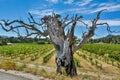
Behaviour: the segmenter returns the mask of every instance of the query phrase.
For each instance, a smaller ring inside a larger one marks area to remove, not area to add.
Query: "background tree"
[[[106,35],[108,36],[96,39],[90,39],[89,42],[92,43],[100,43],[98,42],[106,43],[119,44],[120,44],[120,35]]]
[[[100,20],[100,15],[103,10],[102,10],[98,12],[95,18],[91,21],[93,25],[89,26],[86,24],[81,20],[82,16],[75,15],[71,18],[69,18],[68,14],[67,16],[63,18],[59,15],[54,13],[52,13],[52,15],[45,16],[42,18],[41,18],[40,22],[36,22],[32,15],[29,12],[29,17],[30,15],[29,19],[28,17],[29,23],[27,23],[21,20],[17,20],[9,21],[2,20],[0,24],[3,30],[7,31],[13,31],[20,35],[20,29],[23,28],[25,29],[27,34],[25,35],[29,36],[33,35],[40,36],[49,36],[50,39],[52,44],[54,45],[56,52],[56,57],[55,61],[57,65],[57,69],[56,72],[60,74],[62,74],[61,69],[62,66],[65,67],[65,68],[67,75],[73,76],[77,75],[77,72],[73,58],[74,52],[78,50],[82,45],[94,35],[95,29],[96,29],[98,25],[107,25],[107,28],[110,32],[110,29],[107,23],[98,23],[99,18]],[[82,38],[77,45],[74,43],[75,39],[75,35],[74,33],[76,25],[80,22],[85,25],[88,29],[88,31],[84,32],[82,36]],[[66,28],[69,27],[69,28],[67,31]]]

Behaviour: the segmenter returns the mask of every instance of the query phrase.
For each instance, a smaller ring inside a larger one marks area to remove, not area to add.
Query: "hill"
[[[96,39],[92,39],[88,42],[95,43],[101,43],[99,42],[104,43],[109,43],[120,44],[120,35],[108,35],[108,36]]]

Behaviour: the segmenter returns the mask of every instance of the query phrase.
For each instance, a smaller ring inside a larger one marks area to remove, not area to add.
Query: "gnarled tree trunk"
[[[57,70],[55,71],[59,74],[62,74],[61,67],[64,67],[66,71],[66,74],[72,76],[76,76],[77,74],[77,72],[75,64],[73,58],[72,46],[70,44],[69,46],[69,41],[67,40],[65,41],[63,41],[65,42],[60,44],[63,44],[63,48],[62,46],[59,50],[56,50],[57,53],[56,58]]]

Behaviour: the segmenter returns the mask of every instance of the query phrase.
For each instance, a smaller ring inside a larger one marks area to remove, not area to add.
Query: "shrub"
[[[45,44],[45,41],[39,41],[36,43],[41,44]]]
[[[20,60],[24,60],[25,59],[25,55],[24,54],[20,54]]]

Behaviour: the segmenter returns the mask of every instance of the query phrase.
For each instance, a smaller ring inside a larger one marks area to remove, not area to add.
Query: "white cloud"
[[[38,10],[30,10],[29,12],[32,14],[36,14],[36,15],[40,14],[40,11]]]
[[[29,12],[32,14],[34,14],[40,17],[42,17],[46,15],[51,15],[53,11],[52,9],[46,9],[44,10],[30,10]]]
[[[90,12],[88,11],[91,11],[86,8],[69,8],[71,9],[67,9],[63,11],[60,12],[63,13],[67,13],[67,14],[69,13],[74,14],[72,13],[76,14],[80,14],[78,13],[82,14],[86,14]]]
[[[99,5],[96,3],[92,4],[89,6],[92,7]]]
[[[94,3],[94,1],[92,0],[83,0],[75,2],[75,0],[64,0],[66,1],[60,0],[64,2],[60,3],[63,4],[68,4],[72,6],[73,6],[73,4],[78,6],[68,8],[61,10],[58,8],[57,7],[57,11],[55,8],[53,9],[61,14],[67,13],[67,14],[71,13],[69,14],[76,13],[85,14],[89,14],[97,12],[104,9],[107,9],[106,12],[120,11],[120,4],[116,3],[118,2],[109,3],[111,2],[103,3]],[[32,11],[31,12],[35,14],[39,14],[40,16],[40,14],[42,15],[45,14],[43,15],[47,14],[51,14],[48,12],[54,11],[52,10],[50,11],[46,8],[51,8],[49,7],[53,8],[54,7],[53,3],[51,6],[51,3],[48,5],[49,4],[45,4],[41,9],[41,6],[38,10],[36,9]],[[55,3],[57,3],[61,1],[59,0],[45,0],[49,2]],[[43,11],[38,11],[41,10]],[[46,9],[48,10],[45,10]]]
[[[97,6],[102,7],[107,6],[107,7],[111,6],[116,5],[116,2],[111,3],[107,2],[108,3],[102,3]]]
[[[110,27],[111,26],[116,26],[120,27],[120,20],[100,20],[96,23],[108,23]],[[91,21],[89,20],[83,20],[83,22],[84,22],[90,26],[91,26]],[[80,22],[78,25],[81,26],[85,26]]]
[[[106,22],[110,25],[108,26],[120,26],[120,20],[99,20],[99,22]]]
[[[0,20],[0,23],[3,24],[4,24],[4,22]]]
[[[91,13],[94,13],[104,9],[107,9],[107,12],[119,11],[120,9],[120,4],[115,5],[117,4],[111,4],[107,5],[109,4],[105,5],[104,3],[104,7],[102,4],[103,7],[99,7],[93,10],[91,10]]]
[[[53,3],[57,3],[59,1],[57,0],[45,0]]]
[[[79,11],[81,10],[81,8],[84,8],[84,10],[82,10],[82,13],[85,13],[86,14],[94,13],[104,9],[107,9],[107,11],[106,12],[114,12],[114,11],[120,11],[120,4],[117,3],[117,2],[113,2],[113,3],[107,2],[107,3],[101,3],[99,4],[99,3],[91,3],[93,0],[82,0],[81,2],[80,1],[75,3],[77,5],[80,6]],[[78,9],[76,8],[76,12]],[[72,12],[72,9],[71,9]],[[91,4],[90,3],[91,3]],[[89,5],[88,5],[89,4]],[[74,10],[75,10],[75,9]],[[87,12],[87,13],[86,13]]]
[[[65,4],[71,4],[75,1],[73,0],[68,0],[63,3]]]
[[[75,4],[79,6],[84,6],[90,3],[92,0],[83,0],[77,3]]]
[[[63,11],[63,13],[68,11],[68,12],[81,13],[82,14],[84,13],[84,14],[91,14],[91,13],[94,13],[100,11],[100,10],[108,9],[106,10],[106,12],[114,12],[114,11],[120,11],[120,4],[118,4],[117,2],[110,3],[108,2],[108,3],[101,3],[100,5],[99,3],[91,3],[92,2],[92,0],[84,0],[82,1],[81,2],[79,1],[79,2],[74,2],[74,4],[78,5],[78,6],[80,6],[80,7],[76,7],[76,8],[70,8],[70,9],[67,9],[65,11]],[[91,4],[89,4],[90,2]],[[88,4],[89,4],[89,5]]]

